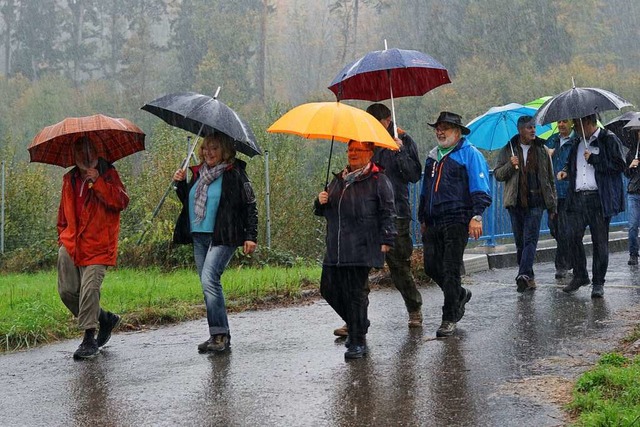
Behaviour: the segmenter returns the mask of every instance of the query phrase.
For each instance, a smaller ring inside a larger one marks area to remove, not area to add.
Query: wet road
[[[425,318],[424,330],[409,331],[401,295],[392,289],[371,292],[369,344],[371,351],[367,359],[345,362],[342,342],[335,342],[331,331],[342,323],[323,300],[307,306],[231,315],[232,351],[226,355],[198,355],[195,346],[206,338],[206,320],[141,332],[116,334],[97,359],[78,363],[70,358],[79,341],[67,341],[23,352],[0,356],[0,426],[71,425],[138,426],[142,425],[301,426],[518,426],[525,425],[548,426],[564,425],[563,412],[549,400],[555,390],[547,384],[565,384],[596,360],[599,353],[610,349],[637,320],[640,297],[640,276],[637,268],[627,267],[625,253],[612,254],[604,300],[591,300],[588,287],[571,296],[563,294],[553,278],[553,266],[547,263],[536,266],[537,292],[523,296],[515,292],[513,268],[478,273],[464,279],[474,292],[455,337],[441,340],[432,339],[440,322],[441,292],[434,286],[422,288]]]

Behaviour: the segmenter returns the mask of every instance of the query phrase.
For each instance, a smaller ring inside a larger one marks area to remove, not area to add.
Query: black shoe
[[[529,286],[529,280],[530,280],[529,276],[525,275],[519,275],[516,279],[517,288],[517,292],[521,293],[526,291]]]
[[[472,296],[472,292],[466,288],[462,288],[464,293],[460,301],[458,316],[456,320],[457,323],[461,320],[465,313],[465,307],[466,303],[468,303]]]
[[[447,337],[453,335],[456,329],[456,322],[448,321],[442,321],[441,325],[440,326],[436,332],[436,337]]]
[[[638,255],[630,255],[630,257],[628,261],[628,265],[638,265]]]
[[[202,353],[207,352],[224,352],[230,349],[230,337],[226,334],[218,334],[212,336],[206,341],[198,345],[198,351]]]
[[[98,347],[103,347],[110,339],[112,331],[119,325],[121,321],[121,317],[113,313],[101,310],[99,318],[99,331],[96,339]]]
[[[100,351],[95,338],[94,339],[95,330],[91,329],[85,331],[85,335],[82,342],[78,348],[74,353],[73,358],[77,360],[84,359],[91,359],[95,357]]]
[[[591,297],[592,298],[603,298],[604,294],[604,285],[600,284],[595,284],[592,286]]]
[[[362,358],[368,354],[368,347],[365,345],[367,344],[361,345],[354,344],[349,346],[347,350],[344,354],[345,359],[358,359]]]
[[[582,278],[582,279],[574,277],[569,284],[565,286],[562,290],[566,293],[571,293],[576,291],[582,286],[588,285],[591,283],[590,282],[589,278]]]
[[[528,278],[527,281],[527,289],[526,287],[525,291],[534,291],[537,287],[536,283],[534,278]]]

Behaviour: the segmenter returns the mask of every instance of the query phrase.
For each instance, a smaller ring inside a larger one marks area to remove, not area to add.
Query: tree
[[[95,42],[89,42],[90,39],[95,39],[98,34],[96,30],[98,23],[97,0],[68,0],[67,2],[69,11],[68,16],[63,22],[63,29],[66,36],[64,54],[66,61],[72,63],[68,67],[67,72],[76,87],[78,86],[81,72],[90,72],[97,68],[95,53],[97,52],[97,47]]]
[[[15,35],[15,24],[17,12],[18,0],[2,0],[0,3],[0,15],[2,18],[4,24],[4,28],[1,34],[3,40],[4,48],[5,76],[9,76],[11,72],[12,53]]]

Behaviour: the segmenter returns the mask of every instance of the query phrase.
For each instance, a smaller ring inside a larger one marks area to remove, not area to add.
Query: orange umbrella
[[[339,102],[318,102],[304,104],[294,108],[285,114],[268,128],[267,132],[295,134],[310,139],[328,139],[347,143],[351,140],[373,143],[377,146],[394,150],[398,150],[398,146],[387,131],[376,118],[365,111]]]
[[[371,142],[377,146],[393,150],[398,150],[398,146],[387,131],[375,117],[363,110],[338,102],[319,102],[304,104],[294,108],[285,114],[268,128],[267,132],[295,134],[310,139],[331,139],[331,146],[325,188],[327,188],[334,140],[347,143],[351,140],[363,142]]]
[[[66,167],[73,166],[75,162],[73,151],[73,144],[81,137],[86,136],[91,140],[95,147],[98,155],[111,163],[136,152],[144,150],[144,143],[145,135],[143,131],[127,119],[121,118],[114,118],[99,114],[90,116],[67,118],[57,124],[46,127],[36,135],[28,148],[30,155],[30,161],[51,164]]]

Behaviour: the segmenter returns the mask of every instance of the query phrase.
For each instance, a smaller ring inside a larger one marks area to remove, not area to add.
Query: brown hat
[[[449,123],[455,125],[460,128],[463,135],[468,135],[470,132],[470,130],[462,124],[462,118],[460,115],[450,112],[442,111],[439,116],[435,123],[428,125],[434,128],[440,123],[443,122]]]

